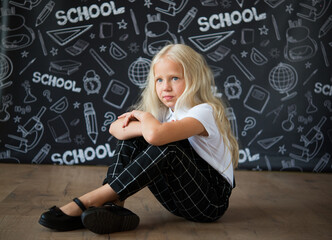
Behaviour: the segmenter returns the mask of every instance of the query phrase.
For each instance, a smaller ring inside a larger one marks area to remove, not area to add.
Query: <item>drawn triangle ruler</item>
[[[278,142],[280,140],[284,137],[282,136],[276,136],[278,137],[273,137],[265,139],[264,139],[257,141],[258,144],[265,149],[268,149]]]
[[[65,45],[69,42],[76,38],[91,28],[94,25],[90,24],[92,25],[86,25],[68,28],[63,29],[51,30],[46,32],[53,40],[61,46]]]
[[[195,36],[189,37],[189,40],[198,48],[202,51],[205,52],[224,40],[230,36],[235,32],[233,31],[227,31],[225,32],[221,32],[210,34]]]

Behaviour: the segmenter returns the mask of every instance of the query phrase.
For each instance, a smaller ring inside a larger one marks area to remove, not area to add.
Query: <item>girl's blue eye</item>
[[[173,77],[173,80],[178,80],[180,78],[176,77]]]
[[[156,82],[160,82],[164,81],[160,78],[156,80],[158,81]]]

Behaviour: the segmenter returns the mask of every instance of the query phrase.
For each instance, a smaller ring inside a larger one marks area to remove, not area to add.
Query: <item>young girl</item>
[[[61,230],[71,230],[85,227],[94,232],[100,234],[135,229],[139,222],[139,217],[129,210],[123,207],[124,200],[138,191],[147,186],[163,206],[172,213],[191,221],[204,222],[213,222],[220,218],[228,208],[228,204],[232,189],[235,185],[233,171],[238,161],[238,144],[231,131],[230,125],[225,113],[225,109],[220,100],[215,97],[211,89],[214,84],[213,75],[204,58],[188,46],[181,44],[166,45],[153,59],[145,88],[137,105],[133,106],[133,111],[122,114],[110,127],[109,132],[119,140],[103,186],[78,198],[72,202],[60,208],[55,206],[48,211],[42,214],[39,222],[46,227]]]

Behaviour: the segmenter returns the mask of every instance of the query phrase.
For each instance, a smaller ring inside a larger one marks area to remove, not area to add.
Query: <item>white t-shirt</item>
[[[224,145],[223,138],[219,132],[215,121],[212,107],[209,104],[205,103],[204,104],[200,104],[190,109],[183,110],[179,110],[175,113],[170,110],[165,117],[163,122],[167,122],[175,120],[179,120],[187,117],[191,117],[196,119],[201,122],[205,129],[208,133],[208,136],[195,135],[189,138],[188,139],[190,143],[199,156],[203,158],[206,161],[223,176],[226,178],[229,183],[233,186],[233,167],[232,163],[231,154],[227,147]]]

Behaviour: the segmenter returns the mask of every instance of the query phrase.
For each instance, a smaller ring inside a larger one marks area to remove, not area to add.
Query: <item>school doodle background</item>
[[[240,169],[294,171],[331,172],[332,117],[331,36],[332,17],[330,0],[301,1],[291,0],[199,0],[195,1],[183,0],[143,0],[109,1],[1,0],[0,50],[0,162],[44,164],[75,164],[108,165],[114,150],[116,140],[108,134],[108,126],[135,101],[144,85],[152,56],[166,43],[186,43],[205,56],[215,75],[216,87],[213,92],[228,102],[227,114],[231,122],[233,131],[240,143]]]

